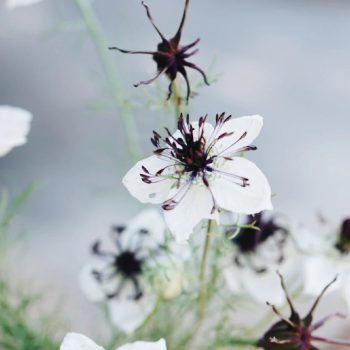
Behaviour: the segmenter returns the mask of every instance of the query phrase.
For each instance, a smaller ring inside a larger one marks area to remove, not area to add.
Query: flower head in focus
[[[157,295],[152,289],[146,277],[146,271],[153,263],[157,256],[161,254],[165,240],[165,226],[161,216],[154,210],[147,210],[142,212],[126,226],[114,226],[111,232],[112,245],[107,248],[107,241],[104,247],[99,240],[92,246],[93,261],[83,269],[80,279],[81,288],[89,299],[93,301],[106,301],[108,305],[112,322],[119,328],[129,334],[139,327],[155,306]]]
[[[6,0],[5,5],[8,9],[12,10],[17,8],[24,7],[36,4],[42,1],[43,0]]]
[[[199,122],[190,122],[189,117],[185,118],[181,116],[178,123],[178,130],[173,134],[166,128],[167,136],[163,138],[156,132],[151,140],[155,148],[154,155],[138,162],[126,175],[123,179],[123,183],[132,195],[142,202],[147,203],[162,203],[166,222],[178,241],[184,241],[188,239],[194,228],[204,218],[217,220],[220,208],[236,213],[253,214],[266,209],[272,209],[271,198],[271,191],[268,181],[261,171],[251,162],[241,156],[243,152],[255,150],[251,143],[259,134],[263,124],[262,116],[249,116],[238,118],[227,117],[224,113],[216,116],[215,127],[207,122],[207,116],[199,118]]]
[[[65,337],[60,347],[60,350],[105,350],[100,346],[99,346],[89,338],[81,334],[73,333],[68,333]],[[155,342],[147,342],[139,341],[132,343],[126,344],[122,346],[117,348],[116,350],[166,350],[166,344],[164,339],[160,339],[159,341]]]
[[[20,108],[8,106],[0,106],[0,157],[4,156],[8,153],[15,147],[20,146],[26,143],[27,139],[27,135],[30,129],[30,125],[32,118],[32,114],[25,110]]]
[[[117,47],[110,47],[109,49],[117,50],[123,53],[136,54],[147,54],[152,56],[157,65],[157,75],[152,79],[133,85],[136,87],[143,84],[149,84],[156,80],[163,73],[167,75],[170,80],[169,90],[167,98],[168,100],[172,94],[172,85],[178,74],[181,74],[185,80],[187,87],[187,101],[189,100],[191,93],[191,89],[186,69],[193,69],[199,72],[203,77],[205,84],[210,85],[203,70],[196,65],[186,60],[197,53],[198,49],[192,50],[198,43],[200,39],[198,39],[192,43],[184,46],[180,45],[181,37],[187,14],[189,4],[189,0],[186,0],[182,19],[179,27],[174,37],[168,40],[164,36],[155,24],[151,15],[148,5],[143,0],[141,4],[145,7],[147,15],[153,26],[162,40],[156,51],[133,51],[121,49]]]
[[[313,343],[319,342],[338,345],[344,345],[350,347],[350,342],[339,340],[329,339],[312,334],[323,326],[331,317],[345,317],[338,313],[332,314],[316,322],[313,322],[313,314],[326,290],[336,281],[336,278],[325,286],[315,301],[307,315],[303,318],[301,318],[295,309],[287,292],[282,275],[278,275],[280,276],[282,288],[285,293],[287,301],[291,310],[291,314],[289,318],[282,315],[275,306],[268,303],[281,320],[274,324],[264,335],[258,342],[258,346],[266,350],[319,350]]]

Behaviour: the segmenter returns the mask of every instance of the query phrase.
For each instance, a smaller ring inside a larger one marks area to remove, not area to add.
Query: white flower
[[[80,334],[74,333],[68,333],[65,337],[60,347],[60,350],[105,350],[100,346],[99,346],[86,336]],[[155,342],[148,342],[138,341],[133,343],[129,343],[117,348],[116,350],[166,350],[166,344],[164,339],[160,339],[159,341]]]
[[[24,7],[36,4],[42,1],[43,0],[6,0],[5,6],[9,9],[12,10],[20,7]]]
[[[207,122],[207,117],[200,118],[199,122],[190,122],[181,117],[178,125],[178,129],[173,135],[167,130],[168,136],[161,145],[162,140],[159,134],[155,132],[152,142],[156,149],[154,155],[138,162],[124,177],[123,183],[132,195],[142,202],[147,203],[161,203],[164,210],[166,222],[178,241],[184,241],[188,239],[194,228],[201,220],[206,218],[218,220],[218,212],[220,208],[233,212],[248,214],[256,213],[266,209],[272,209],[271,198],[271,191],[268,181],[261,171],[251,162],[239,155],[243,152],[257,149],[250,144],[259,134],[263,124],[263,119],[259,116],[250,116],[233,119],[222,114],[216,117],[215,128]]]
[[[94,244],[92,249],[95,259],[83,269],[80,278],[81,288],[89,299],[96,302],[107,301],[112,322],[120,329],[127,333],[131,333],[142,324],[155,307],[157,300],[157,292],[151,285],[147,273],[150,274],[150,270],[158,268],[157,263],[158,259],[162,259],[166,251],[165,245],[166,241],[165,230],[165,224],[158,211],[151,209],[142,212],[125,226],[115,226],[112,231],[112,244],[109,248],[106,241],[103,245],[99,241]],[[170,276],[169,284],[177,283],[172,280],[176,276]]]
[[[280,305],[284,304],[285,300],[284,292],[279,288],[270,288],[274,285],[278,285],[278,279],[277,270],[281,272],[285,278],[286,282],[291,289],[295,290],[300,287],[302,280],[299,276],[300,262],[296,269],[295,262],[296,252],[288,236],[288,232],[283,225],[277,224],[274,217],[267,218],[261,212],[248,220],[247,224],[254,222],[259,231],[249,227],[241,229],[239,235],[232,240],[235,255],[232,263],[224,269],[224,275],[228,288],[233,294],[246,297],[259,303],[264,303],[268,300],[275,304]]]
[[[23,109],[15,107],[7,106],[0,106],[0,157],[5,155],[13,149],[14,147],[22,145],[26,143],[26,138],[30,128],[30,124],[32,117],[31,113]]]
[[[304,280],[304,293],[311,296],[317,296],[319,292],[326,283],[337,275],[339,275],[337,280],[328,291],[338,291],[343,297],[348,307],[350,313],[350,222],[350,218],[343,221],[340,230],[330,229],[328,233],[324,228],[318,229],[316,234],[314,231],[304,229],[298,230],[296,229],[292,231],[294,238],[298,244],[300,249],[305,255],[305,267],[302,271]]]

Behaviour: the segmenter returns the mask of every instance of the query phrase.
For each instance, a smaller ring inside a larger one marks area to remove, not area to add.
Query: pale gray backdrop
[[[71,320],[76,330],[100,334],[102,327],[96,327],[96,310],[82,296],[77,286],[76,277],[82,264],[86,261],[91,240],[106,232],[110,224],[127,220],[142,207],[122,187],[121,178],[132,163],[125,151],[124,137],[118,113],[107,109],[92,111],[88,107],[104,99],[105,81],[98,58],[86,32],[81,26],[79,14],[72,0],[47,0],[38,5],[10,12],[0,6],[0,103],[23,107],[33,112],[34,118],[28,144],[0,160],[1,187],[7,187],[12,192],[18,192],[30,181],[39,181],[43,185],[33,196],[20,218],[18,229],[27,235],[18,244],[11,259],[11,270],[25,286],[36,289],[44,288],[53,300],[58,300],[65,318]],[[313,225],[316,212],[321,211],[336,224],[343,217],[350,214],[349,194],[350,104],[350,1],[342,0],[244,0],[192,0],[183,42],[190,42],[201,36],[200,52],[193,60],[205,69],[217,56],[217,71],[224,73],[218,82],[210,88],[204,88],[193,104],[193,117],[225,111],[236,116],[259,113],[265,117],[265,127],[257,142],[259,149],[252,157],[268,176],[275,194],[274,204],[277,211],[288,213],[291,218]],[[137,49],[152,49],[158,42],[158,37],[150,25],[138,0],[95,0],[94,5],[111,44]],[[132,57],[111,53],[115,58],[127,91],[138,99],[143,94],[133,89],[132,84],[153,74],[155,67],[149,57]],[[149,0],[155,20],[167,35],[174,34],[182,11],[183,1]],[[152,113],[141,109],[136,112],[143,145],[151,150],[148,138],[156,123]]]

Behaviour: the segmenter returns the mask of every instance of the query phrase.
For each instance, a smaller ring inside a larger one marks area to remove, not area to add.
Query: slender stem
[[[229,345],[234,346],[238,345],[243,346],[253,346],[257,347],[257,340],[253,339],[230,338],[230,339],[225,340],[221,343],[220,344],[219,342],[220,346],[227,346]]]
[[[183,114],[183,100],[181,96],[180,85],[178,79],[175,79],[173,82],[173,88],[172,101],[174,105],[175,117],[175,119],[176,123],[177,123],[181,114],[182,112]]]
[[[107,48],[109,46],[99,21],[95,14],[90,2],[90,0],[75,0],[75,2],[80,11],[86,27],[95,46],[103,67],[108,84],[110,88],[113,99],[117,108],[121,108],[121,117],[125,131],[127,140],[128,148],[130,155],[136,158],[139,158],[139,150],[140,150],[135,122],[130,112],[130,106],[123,90],[119,85],[114,63],[111,55]]]
[[[350,347],[350,341],[334,339],[329,339],[321,337],[316,336],[312,336],[312,340],[317,341],[324,342],[328,344],[341,345],[345,346]]]
[[[206,238],[204,246],[203,254],[201,263],[200,272],[200,283],[199,304],[199,308],[200,318],[203,318],[205,313],[207,295],[208,293],[208,285],[207,281],[208,277],[208,260],[211,240],[213,235],[214,220],[208,220],[208,225]]]

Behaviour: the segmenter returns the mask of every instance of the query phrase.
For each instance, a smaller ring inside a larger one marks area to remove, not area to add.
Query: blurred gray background
[[[28,144],[13,151],[0,161],[0,186],[18,194],[30,181],[40,181],[41,187],[32,197],[20,217],[17,229],[26,234],[16,244],[10,259],[10,270],[22,286],[32,290],[44,289],[60,307],[65,319],[70,320],[73,329],[98,336],[101,331],[96,325],[96,316],[103,318],[95,307],[91,306],[80,293],[76,278],[81,267],[88,258],[88,248],[91,241],[107,231],[110,224],[126,221],[142,207],[122,188],[121,179],[133,162],[127,154],[119,111],[103,107],[106,97],[106,83],[98,57],[72,0],[47,0],[35,6],[9,11],[0,4],[0,103],[23,107],[31,111],[34,117]],[[224,0],[218,1],[192,0],[183,39],[186,44],[201,36],[200,51],[192,60],[205,69],[217,57],[216,71],[223,73],[219,81],[210,88],[204,87],[192,104],[192,117],[225,111],[236,116],[259,113],[265,117],[265,127],[257,142],[260,150],[250,155],[268,177],[273,188],[275,209],[298,221],[312,226],[317,212],[321,212],[336,225],[344,216],[349,215],[350,173],[349,151],[350,147],[350,0],[244,0]],[[110,44],[132,49],[153,49],[159,41],[138,0],[95,0],[94,5]],[[111,51],[126,92],[138,102],[149,87],[133,88],[132,84],[153,74],[156,66],[148,56],[127,56]],[[167,36],[175,34],[182,12],[183,1],[149,0],[154,18]],[[158,128],[155,116],[160,114],[139,108],[135,113],[142,142],[146,151],[150,151],[149,135],[152,129]],[[174,117],[168,111],[163,120]],[[168,82],[162,77],[162,86]]]

